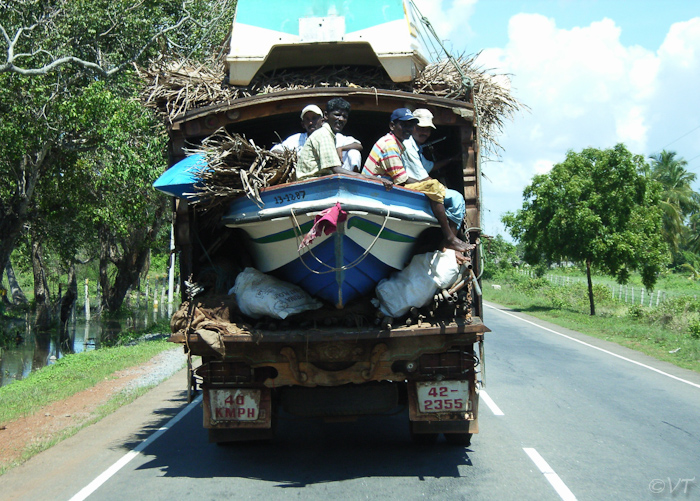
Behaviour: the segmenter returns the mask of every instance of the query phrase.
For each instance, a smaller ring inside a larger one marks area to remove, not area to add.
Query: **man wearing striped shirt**
[[[468,251],[471,247],[457,237],[446,215],[444,201],[447,188],[438,181],[429,177],[423,180],[415,179],[409,176],[403,164],[402,155],[406,154],[403,141],[409,138],[418,120],[408,108],[400,108],[393,111],[390,120],[390,132],[378,140],[371,150],[362,170],[362,174],[390,178],[394,184],[402,185],[407,188],[422,192],[428,197],[432,210],[440,225],[444,237],[441,246],[445,248],[452,249],[460,253]]]

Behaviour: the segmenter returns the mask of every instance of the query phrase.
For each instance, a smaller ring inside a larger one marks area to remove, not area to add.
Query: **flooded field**
[[[134,309],[125,318],[107,319],[93,315],[88,319],[83,311],[75,311],[69,321],[67,330],[63,335],[57,330],[43,333],[35,331],[30,321],[31,314],[24,320],[3,321],[2,327],[5,331],[16,333],[17,337],[22,339],[20,344],[10,349],[0,348],[0,387],[24,378],[34,370],[49,365],[69,353],[79,353],[100,348],[103,340],[117,337],[124,329],[137,330],[146,329],[158,321],[170,318],[173,311],[180,305],[169,305],[161,303],[159,307],[153,307]]]

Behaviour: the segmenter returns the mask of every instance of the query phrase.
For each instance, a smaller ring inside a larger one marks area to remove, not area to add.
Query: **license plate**
[[[210,390],[210,401],[212,418],[217,421],[254,421],[258,420],[261,395],[261,390],[257,389],[215,389]]]
[[[420,382],[416,383],[418,406],[420,413],[465,412],[469,410],[469,383],[466,381],[444,381],[440,382]]]

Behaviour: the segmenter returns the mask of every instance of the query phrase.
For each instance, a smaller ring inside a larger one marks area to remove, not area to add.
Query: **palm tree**
[[[682,158],[676,158],[676,152],[663,150],[659,153],[649,156],[652,161],[650,177],[662,185],[661,205],[664,215],[664,237],[673,252],[677,252],[684,232],[684,226],[689,216],[700,209],[700,195],[692,189],[691,185],[696,179],[696,174],[686,171],[687,161]]]
[[[700,210],[696,210],[690,215],[688,223],[684,230],[684,239],[683,237],[684,247],[691,252],[700,255]]]

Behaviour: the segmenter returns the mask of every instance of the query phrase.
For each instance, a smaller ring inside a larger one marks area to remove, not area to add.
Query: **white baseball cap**
[[[425,109],[417,109],[413,111],[413,116],[419,120],[417,126],[422,127],[427,127],[436,128],[433,123],[432,119],[433,115],[429,110]]]
[[[323,116],[323,111],[316,105],[308,105],[302,109],[300,116],[302,120],[307,112],[312,112],[317,115],[322,116]]]

